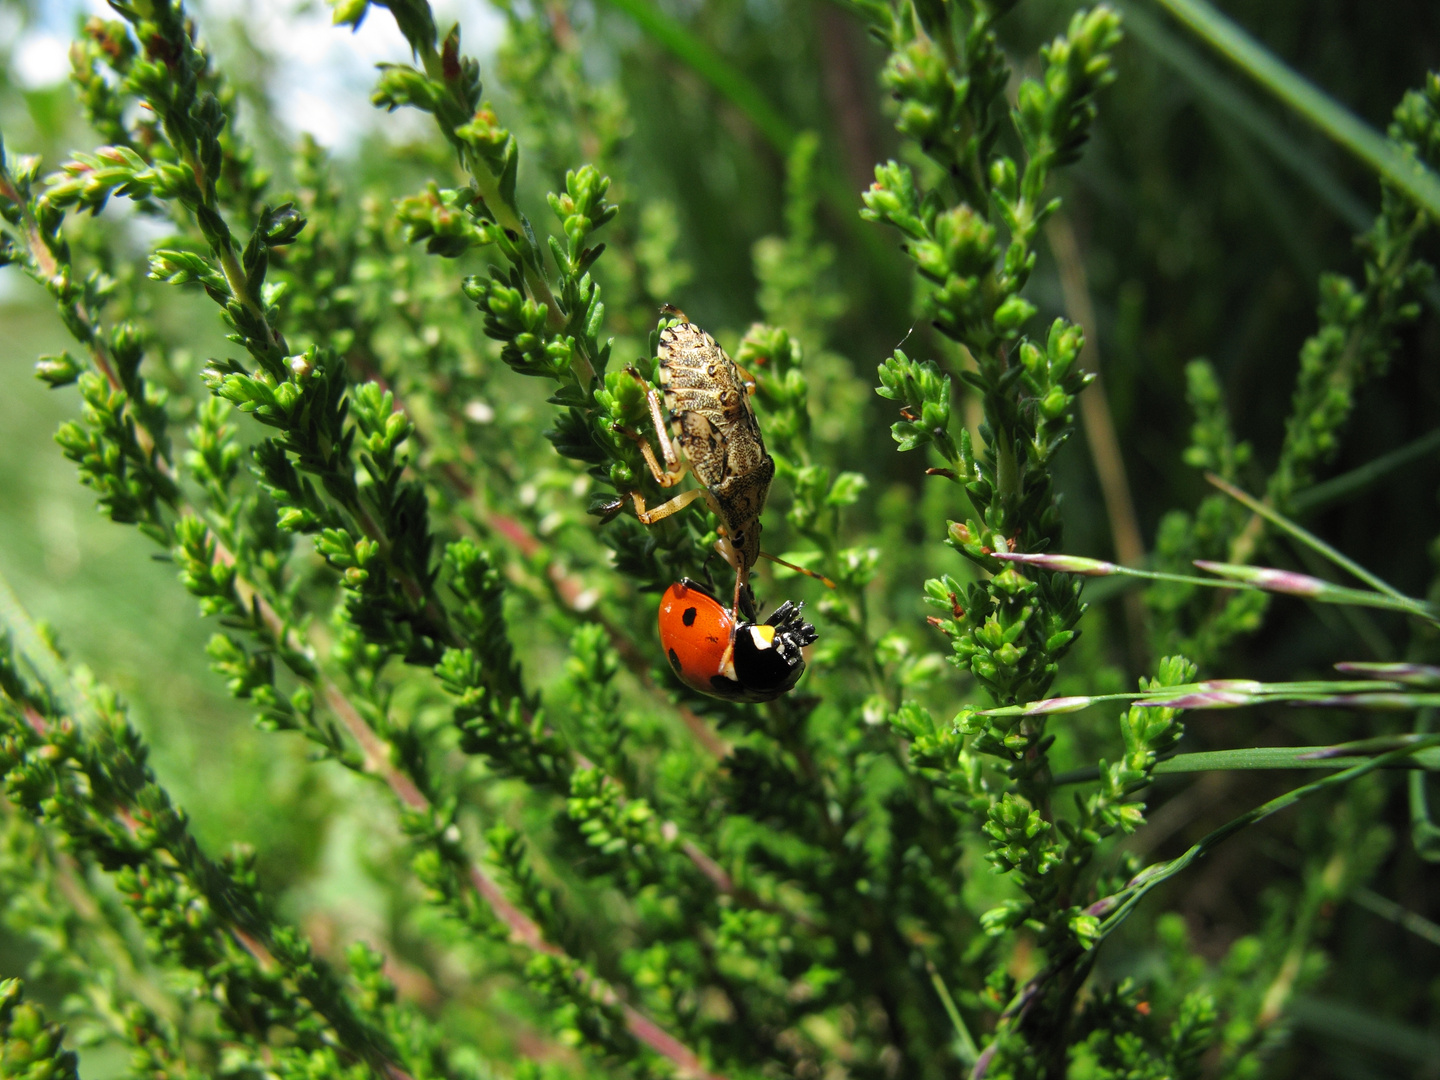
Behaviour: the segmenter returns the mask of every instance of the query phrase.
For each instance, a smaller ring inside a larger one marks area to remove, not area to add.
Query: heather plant
[[[489,57],[421,0],[333,0],[334,34],[387,20],[406,46],[376,72],[370,103],[420,121],[345,158],[246,117],[260,105],[220,15],[167,0],[114,1],[79,26],[67,107],[83,116],[87,148],[44,158],[11,134],[0,147],[0,254],[71,338],[33,369],[74,407],[54,439],[111,528],[132,525],[204,617],[206,676],[253,719],[265,761],[290,760],[302,781],[236,761],[226,794],[165,773],[166,740],[204,717],[173,717],[147,681],[136,705],[0,584],[0,890],[5,903],[0,1019],[5,1075],[903,1077],[1180,1077],[1312,1074],[1329,1035],[1424,1062],[1435,964],[1398,974],[1363,944],[1401,932],[1440,943],[1440,927],[1406,904],[1440,855],[1425,784],[1440,760],[1437,586],[1413,566],[1436,550],[1434,511],[1365,507],[1332,531],[1300,519],[1369,491],[1435,448],[1432,431],[1339,469],[1349,433],[1374,429],[1373,388],[1403,378],[1434,398],[1412,358],[1437,306],[1428,256],[1440,203],[1440,75],[1405,92],[1383,137],[1339,108],[1199,0],[1162,5],[1380,180],[1380,214],[1358,236],[1359,272],[1318,276],[1299,240],[1287,248],[1321,298],[1292,381],[1240,434],[1221,364],[1185,356],[1170,366],[1192,413],[1188,438],[1162,440],[1183,480],[1135,493],[1157,534],[1153,555],[1125,563],[1126,475],[1096,424],[1098,330],[1076,236],[1105,175],[1084,158],[1093,140],[1110,160],[1105,111],[1143,108],[1126,88],[1126,24],[1215,108],[1274,123],[1144,7],[886,0],[760,13],[707,4],[692,19],[640,0],[604,5],[497,3],[505,40]],[[795,566],[760,564],[752,584],[762,611],[801,599],[820,636],[792,693],[755,706],[709,699],[675,680],[654,633],[657,594],[684,577],[730,595],[718,521],[700,503],[648,526],[629,507],[668,498],[644,461],[658,340],[675,304],[716,335],[747,374],[776,477],[763,519],[765,548]],[[1267,870],[1241,882],[1235,933],[1210,936],[1188,901],[1235,850]],[[367,919],[351,928],[308,889],[348,848]],[[1284,133],[1267,151],[1345,207],[1327,158]],[[273,804],[269,828],[219,831],[212,805]],[[823,70],[850,113],[828,118],[803,73]],[[1089,467],[1105,490],[1104,516],[1080,500]],[[1387,984],[1382,1017],[1346,984]],[[1157,438],[1143,416],[1121,414],[1123,439]],[[1275,196],[1255,147],[1243,174]],[[1218,491],[1188,498],[1189,469]],[[860,150],[874,182],[846,179]],[[679,89],[653,80],[669,53]],[[1123,361],[1107,378],[1134,402]]]

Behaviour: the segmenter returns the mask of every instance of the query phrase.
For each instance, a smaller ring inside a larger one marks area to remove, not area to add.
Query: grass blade
[[[605,0],[613,7],[627,15],[644,34],[663,47],[707,82],[748,118],[771,146],[783,155],[788,153],[798,133],[752,82],[711,46],[678,22],[645,0]]]
[[[1435,945],[1440,946],[1440,925],[1363,886],[1355,890],[1350,898],[1358,905],[1396,924]]]
[[[1320,509],[1366,488],[1388,474],[1428,455],[1440,449],[1440,428],[1354,469],[1321,483],[1316,484],[1292,497],[1289,504],[1292,512],[1298,515]]]
[[[1281,101],[1433,215],[1440,216],[1440,177],[1416,162],[1407,158],[1387,139],[1290,68],[1236,24],[1204,0],[1154,0],[1191,31]]]
[[[1089,913],[1105,916],[1094,943],[1102,941],[1120,925],[1149,891],[1178,874],[1240,829],[1265,819],[1325,789],[1349,782],[1378,769],[1392,766],[1429,747],[1440,747],[1440,735],[1432,735],[1407,747],[1399,749],[1293,789],[1232,820],[1204,837],[1176,859],[1150,866],[1134,877],[1123,890],[1092,905]]]
[[[1170,31],[1163,22],[1140,4],[1127,1],[1114,4],[1123,12],[1127,31],[1162,63],[1191,85],[1220,121],[1231,123],[1296,179],[1307,186],[1354,231],[1369,229],[1375,213],[1343,184],[1335,173],[1217,70],[1182,38]]]
[[[1337,757],[1315,757],[1330,747],[1260,747],[1181,754],[1158,763],[1154,771],[1157,776],[1221,770],[1230,771],[1306,769],[1340,770],[1354,767],[1369,761],[1373,755],[1349,755]],[[1440,753],[1422,751],[1394,767],[1440,771]]]
[[[1206,472],[1205,480],[1281,530],[1350,573],[1376,590],[1391,597],[1418,603],[1318,538],[1265,503],[1214,474]]]
[[[1316,1034],[1344,1041],[1353,1045],[1380,1052],[1388,1057],[1433,1066],[1440,1058],[1440,1037],[1433,1033],[1366,1012],[1346,1003],[1301,996],[1295,999],[1288,1011],[1295,1024]]]

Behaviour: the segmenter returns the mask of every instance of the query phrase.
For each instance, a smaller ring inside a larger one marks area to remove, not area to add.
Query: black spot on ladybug
[[[682,614],[682,622],[686,627],[690,627],[695,623],[699,610],[695,607],[688,607]]]
[[[672,648],[668,650],[668,657],[672,667],[677,675],[681,674],[681,667],[678,656],[675,650]]]

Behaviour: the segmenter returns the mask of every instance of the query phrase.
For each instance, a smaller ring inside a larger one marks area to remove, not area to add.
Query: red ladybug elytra
[[[763,622],[740,621],[703,587],[688,578],[668,588],[660,603],[658,620],[661,642],[674,672],[687,686],[707,695],[734,702],[755,703],[774,700],[794,687],[805,667],[802,649],[817,639],[815,628],[801,618],[801,605],[786,601]]]

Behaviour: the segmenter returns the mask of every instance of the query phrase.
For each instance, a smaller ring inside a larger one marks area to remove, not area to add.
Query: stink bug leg
[[[647,404],[664,462],[663,467],[648,439],[642,434],[631,429],[617,426],[615,430],[635,442],[656,482],[663,488],[670,488],[682,480],[688,470],[667,430],[663,416],[660,396],[654,388],[645,383],[635,368],[631,366],[625,370],[645,387]],[[682,493],[652,509],[648,508],[643,495],[637,490],[628,493],[634,505],[637,518],[644,524],[653,524],[679,511],[706,494],[705,488],[696,488]],[[623,506],[624,496],[603,508],[611,516]]]
[[[663,468],[647,438],[641,433],[617,424],[613,429],[633,441],[640,450],[648,468],[659,485],[666,488],[673,486],[682,479],[688,470],[667,430],[663,416],[660,396],[656,390],[642,379],[638,371],[631,364],[625,371],[645,388],[648,409],[664,461]]]
[[[647,508],[643,495],[638,491],[629,493],[634,503],[637,518],[646,525],[653,524],[677,512],[705,494],[704,489],[695,488],[685,492],[652,509]]]

